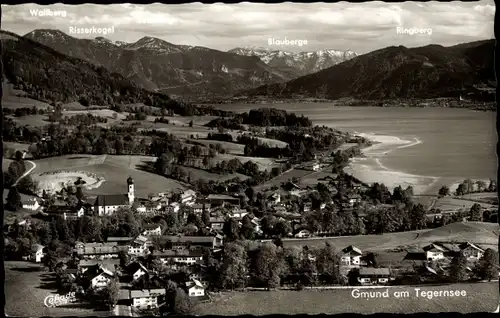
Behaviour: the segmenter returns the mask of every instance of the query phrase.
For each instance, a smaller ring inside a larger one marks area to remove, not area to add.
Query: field
[[[303,178],[301,178],[300,183],[301,185],[305,185],[314,186],[320,182],[323,182],[318,179],[322,179],[328,177],[335,179],[337,175],[336,174],[331,172],[332,171],[332,167],[330,166],[326,167],[320,171],[314,172],[308,175]],[[325,182],[328,183],[328,181]]]
[[[295,177],[300,179],[312,173],[312,171],[305,170],[299,169],[293,169],[261,185],[255,187],[256,192],[257,191],[261,191],[262,189],[269,188],[275,186],[280,186],[282,182],[286,182],[286,181]]]
[[[234,292],[226,294],[223,301],[200,304],[195,307],[195,315],[242,315],[247,314],[258,315],[281,314],[329,314],[352,313],[370,314],[379,312],[394,313],[443,312],[458,312],[462,313],[479,312],[493,312],[499,304],[499,297],[498,283],[457,284],[444,286],[432,286],[418,287],[423,291],[456,290],[466,290],[466,297],[437,297],[430,300],[426,298],[417,297],[414,287],[403,287],[389,288],[389,297],[368,299],[362,298],[353,298],[352,289],[286,291],[288,290]],[[394,297],[394,291],[409,291],[409,297],[399,298]],[[359,291],[365,291],[362,287]],[[379,291],[385,291],[384,287]]]
[[[86,191],[84,192],[89,195],[102,194],[112,194],[127,193],[126,178],[131,175],[135,182],[135,189],[137,197],[144,197],[151,193],[161,192],[180,188],[181,189],[187,188],[183,184],[175,180],[167,178],[151,173],[143,171],[138,169],[140,165],[149,162],[154,161],[155,157],[139,156],[120,156],[104,155],[100,156],[86,155],[68,155],[66,156],[56,157],[38,160],[34,161],[37,166],[31,174],[34,179],[39,179],[42,173],[61,170],[65,171],[61,179],[55,174],[52,182],[56,184],[65,180],[69,180],[67,171],[75,171],[73,178],[75,181],[79,171],[94,174],[99,177],[103,177],[106,180],[97,188]]]
[[[451,197],[445,197],[438,199],[433,207],[441,209],[441,211],[445,212],[450,211],[455,211],[459,209],[464,209],[468,211],[474,203],[479,203],[483,207],[489,209],[494,209],[499,207],[497,206],[482,202],[478,202],[466,199],[469,199],[469,195],[463,197],[463,199],[459,199]],[[476,196],[471,196],[470,199],[480,201],[480,197],[489,197],[487,195],[478,193],[474,195]]]
[[[231,154],[236,155],[244,155],[244,150],[245,146],[244,145],[231,142],[220,141],[204,139],[195,139],[194,141],[198,143],[202,144],[207,147],[211,144],[215,144],[213,145],[219,144]]]
[[[31,317],[38,317],[43,316],[50,317],[73,316],[108,316],[110,312],[104,311],[97,311],[84,305],[75,304],[69,305],[63,307],[49,308],[44,305],[44,298],[56,292],[53,283],[53,279],[48,272],[40,268],[40,265],[34,263],[17,261],[5,261],[5,296],[6,300],[5,313],[10,316]]]
[[[238,156],[229,154],[219,154],[214,158],[213,162],[218,162],[223,160],[228,161],[232,159],[237,159],[243,164],[249,161],[256,163],[261,171],[266,170],[270,171],[272,168],[280,166],[271,158],[253,157],[242,156]]]
[[[208,180],[223,181],[232,179],[237,177],[241,180],[245,180],[249,178],[249,177],[238,173],[226,174],[219,174],[213,173],[200,169],[189,167],[183,167],[181,168],[187,172],[187,173],[191,172],[194,179],[201,179]]]
[[[23,108],[31,108],[34,106],[45,109],[50,107],[50,105],[46,103],[40,101],[25,97],[26,93],[20,90],[14,89],[12,84],[4,82],[2,84],[3,93],[2,100],[2,106],[6,108],[14,109]]]
[[[30,115],[28,116],[17,117],[11,116],[6,116],[6,117],[14,119],[14,120],[19,126],[30,125],[28,126],[38,127],[42,127],[47,125],[51,123],[48,120],[48,116],[46,115]]]
[[[328,238],[306,239],[292,239],[283,241],[284,246],[300,246],[307,245],[310,247],[322,247],[327,241],[338,249],[342,249],[349,245],[353,245],[365,251],[381,251],[408,247],[413,246],[422,246],[435,241],[446,242],[453,242],[451,241],[463,242],[467,241],[489,247],[497,249],[500,226],[495,223],[471,222],[453,223],[435,229],[383,234],[379,235],[371,235],[349,236]]]

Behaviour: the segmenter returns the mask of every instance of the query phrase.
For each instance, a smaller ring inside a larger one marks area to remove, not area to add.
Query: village
[[[305,199],[301,204],[299,213],[290,212],[293,198],[309,195],[317,191],[310,187],[303,188],[292,182],[280,189],[264,192],[267,215],[258,217],[249,211],[245,193],[212,194],[203,196],[191,189],[160,193],[144,198],[136,198],[133,178],[124,180],[128,190],[126,194],[99,195],[95,197],[82,197],[73,205],[53,197],[48,201],[38,198],[23,203],[23,208],[31,210],[45,220],[73,222],[86,217],[104,218],[128,213],[144,220],[136,236],[109,236],[100,241],[82,242],[76,237],[69,257],[58,257],[45,246],[34,244],[30,252],[21,257],[26,261],[43,264],[55,272],[60,286],[65,286],[67,290],[75,291],[85,300],[85,293],[109,298],[109,306],[119,315],[139,315],[170,312],[175,311],[171,298],[177,299],[176,286],[171,290],[166,281],[172,281],[184,291],[190,305],[211,300],[211,295],[222,287],[213,283],[213,266],[209,264],[215,260],[223,265],[226,260],[225,248],[239,237],[235,232],[246,230],[245,238],[260,244],[273,244],[282,247],[295,242],[302,247],[298,255],[298,261],[308,263],[307,272],[300,266],[288,273],[276,287],[293,289],[313,286],[321,281],[321,269],[315,265],[329,247],[328,242],[324,250],[307,248],[308,241],[330,233],[305,227],[301,215],[315,210],[320,211],[337,204],[345,211],[355,211],[363,201],[361,193],[369,189],[361,183],[351,182],[345,188],[352,190],[339,201],[315,202]],[[351,286],[440,283],[447,282],[450,276],[457,275],[475,277],[475,267],[483,258],[486,249],[468,241],[447,243],[429,241],[418,248],[409,248],[403,259],[392,261],[388,267],[377,261],[377,254],[350,244],[342,247],[332,260],[322,261],[323,266],[335,266],[338,273],[330,283]],[[175,215],[184,226],[176,232],[166,227],[165,222],[153,222],[164,219],[168,215]],[[331,191],[344,186],[346,181],[341,178],[327,178],[325,187]],[[6,229],[7,233],[23,229],[29,232],[31,219],[24,219]],[[458,258],[467,273],[456,273],[457,264],[452,263]],[[115,295],[99,293],[110,288],[110,284],[115,284]],[[75,182],[75,187],[83,185],[80,179]],[[247,284],[235,284],[240,287],[252,287]],[[323,280],[323,285],[328,284],[328,280]]]

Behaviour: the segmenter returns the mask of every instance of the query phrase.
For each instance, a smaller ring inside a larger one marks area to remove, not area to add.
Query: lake
[[[496,131],[496,112],[483,112],[461,109],[439,108],[346,107],[334,107],[326,103],[299,103],[297,104],[244,104],[216,105],[222,109],[240,112],[263,107],[272,107],[282,109],[309,117],[314,124],[327,126],[362,135],[370,139],[381,143],[364,151],[367,158],[356,159],[347,170],[367,182],[383,182],[391,188],[398,184],[415,186],[415,192],[434,194],[442,184],[455,185],[458,181],[468,178],[479,180],[496,179],[497,161],[495,145],[497,140]]]

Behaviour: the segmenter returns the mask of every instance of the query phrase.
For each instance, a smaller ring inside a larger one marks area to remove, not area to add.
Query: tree
[[[284,237],[288,235],[288,234],[292,232],[292,228],[291,224],[288,221],[284,220],[280,220],[282,221],[278,221],[274,227],[274,234],[280,236],[280,237]]]
[[[13,186],[9,190],[6,200],[6,206],[5,206],[7,210],[16,211],[17,211],[22,208],[21,196],[18,191],[17,187]]]
[[[255,277],[261,281],[268,289],[279,287],[281,279],[280,276],[284,272],[285,268],[284,260],[281,254],[276,246],[272,243],[267,242],[260,247],[255,255],[254,262],[253,261]]]
[[[102,291],[102,299],[104,303],[109,309],[113,309],[117,303],[119,298],[119,287],[118,282],[116,278],[113,278],[108,285]]]
[[[466,194],[467,189],[465,185],[461,183],[462,184],[459,184],[455,192],[455,195],[460,196],[462,196]]]
[[[18,181],[17,187],[20,192],[28,194],[37,194],[37,193],[39,189],[39,185],[37,181],[33,180],[31,176],[29,175],[28,175]]]
[[[471,207],[469,212],[470,220],[471,221],[482,221],[481,206],[480,204],[476,203],[474,203]]]
[[[43,262],[44,266],[48,268],[51,273],[54,269],[58,261],[56,251],[49,249],[48,248],[47,254],[46,252],[43,258]]]
[[[220,281],[222,288],[227,289],[233,289],[238,288],[245,287],[247,282],[248,268],[247,264],[248,262],[247,253],[244,247],[237,243],[227,243],[224,247],[224,260],[221,266],[220,271],[221,278]]]
[[[179,288],[177,288],[175,294],[173,309],[173,313],[179,315],[188,315],[191,313],[192,309],[192,303],[189,298],[189,297],[183,289]]]
[[[410,212],[411,225],[411,229],[413,230],[417,230],[425,228],[426,224],[426,213],[425,209],[422,204],[418,204],[413,206]]]
[[[237,221],[233,218],[230,218],[224,222],[223,228],[223,232],[226,237],[228,241],[232,241],[236,240],[239,236],[239,225]]]
[[[354,268],[350,270],[348,274],[348,284],[351,286],[356,286],[360,285],[359,278],[360,273],[359,272],[359,268]]]
[[[377,254],[371,252],[367,254],[365,258],[368,265],[376,268],[377,267],[379,266],[377,258]]]
[[[126,267],[130,260],[130,257],[128,253],[124,251],[120,251],[118,254],[118,256],[120,263],[121,268],[124,269]]]
[[[486,184],[483,180],[479,180],[475,182],[477,189],[478,192],[482,192],[486,190],[487,188]]]
[[[241,237],[242,237],[249,240],[253,239],[255,235],[254,226],[248,214],[244,216],[242,220],[242,224],[240,230]]]
[[[326,242],[324,247],[318,251],[318,253],[316,261],[318,272],[324,282],[328,284],[332,284],[337,283],[340,279],[340,256],[335,249],[330,243]]]
[[[193,121],[192,119],[189,123],[189,127],[193,127]]]
[[[486,279],[489,281],[498,278],[499,270],[499,256],[498,252],[490,248],[485,250],[484,254],[479,261],[475,271],[480,279]]]
[[[466,256],[462,253],[461,252],[458,256],[454,257],[451,263],[450,271],[449,275],[451,281],[455,283],[464,281],[468,279],[467,266],[467,260]]]
[[[443,186],[439,189],[438,194],[440,196],[449,196],[450,194],[450,190],[448,186],[445,185]]]

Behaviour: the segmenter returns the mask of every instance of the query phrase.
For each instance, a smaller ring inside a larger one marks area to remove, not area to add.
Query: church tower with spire
[[[128,190],[128,194],[129,204],[131,205],[134,203],[135,199],[134,181],[130,175],[128,179],[127,178]]]

